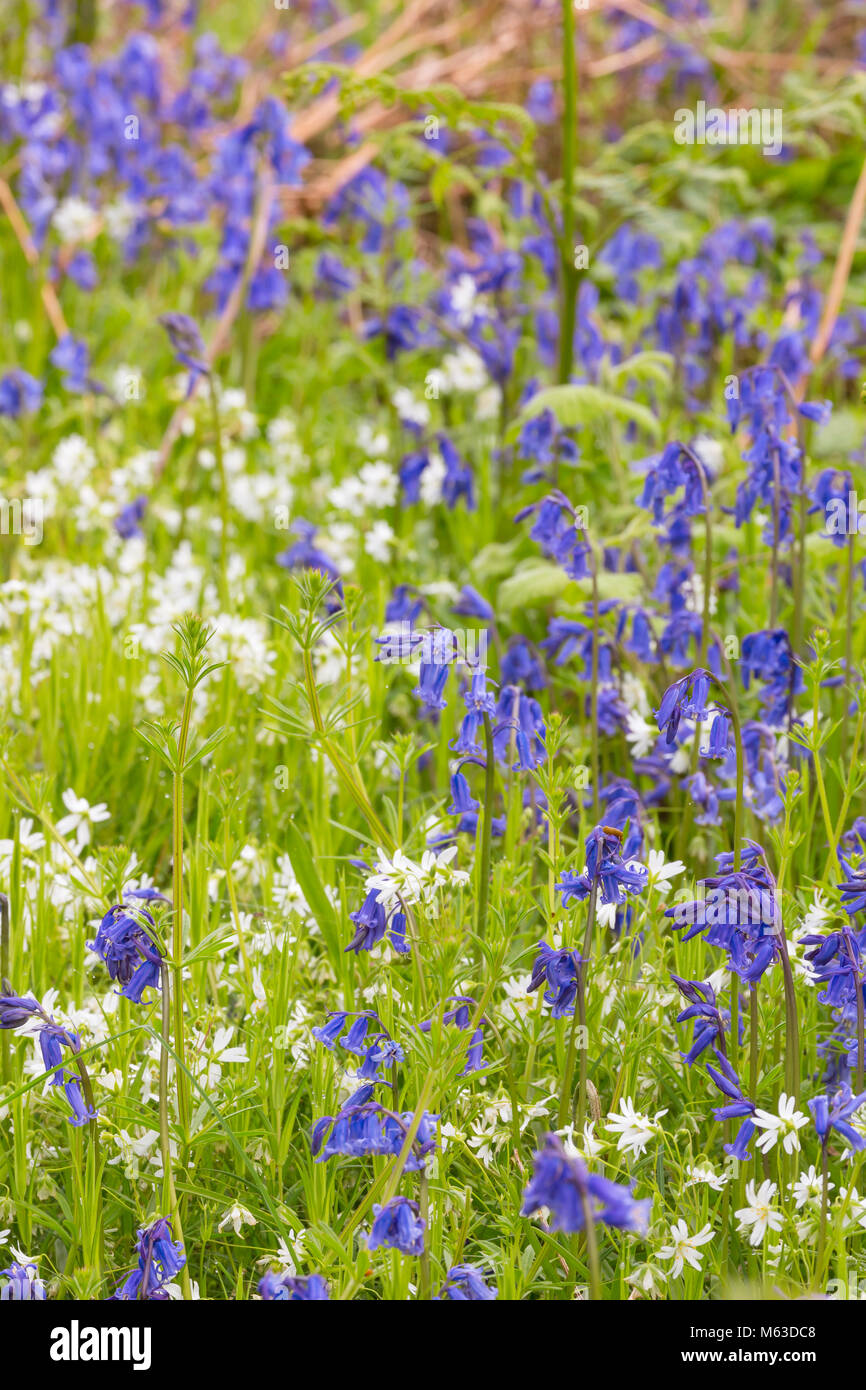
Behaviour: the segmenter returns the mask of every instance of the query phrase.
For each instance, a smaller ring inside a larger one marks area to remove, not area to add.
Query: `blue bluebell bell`
[[[270,1271],[263,1276],[258,1285],[259,1296],[264,1301],[329,1301],[328,1285],[321,1275],[313,1274],[306,1276],[294,1276],[284,1272]]]
[[[399,1155],[413,1118],[412,1112],[397,1115],[371,1099],[373,1084],[367,1084],[359,1089],[346,1103],[336,1116],[323,1116],[314,1125],[311,1142],[312,1153],[320,1162],[335,1156]],[[426,1157],[435,1150],[435,1136],[433,1128],[437,1116],[425,1112],[421,1118],[405,1166],[406,1172],[424,1169]]]
[[[707,719],[710,687],[713,680],[712,673],[704,668],[697,668],[674,682],[666,689],[656,714],[658,729],[666,734],[666,741],[668,745],[674,743],[680,720],[684,717],[690,720],[703,722]]]
[[[848,1122],[866,1101],[866,1091],[854,1096],[849,1085],[842,1085],[832,1097],[822,1094],[808,1101],[808,1107],[811,1112],[823,1148],[827,1146],[831,1130],[836,1130],[848,1143],[852,1150],[859,1152],[866,1149],[866,1138],[851,1126]]]
[[[374,1218],[370,1232],[367,1237],[367,1246],[371,1251],[383,1246],[398,1250],[405,1254],[416,1256],[424,1253],[424,1234],[426,1223],[419,1216],[419,1203],[399,1195],[383,1205],[375,1204],[373,1208]]]
[[[0,1270],[0,1301],[45,1301],[47,1296],[43,1280],[39,1277],[37,1266],[33,1264],[24,1264],[18,1261],[14,1261],[7,1269]]]
[[[166,1301],[171,1297],[165,1290],[165,1285],[171,1283],[186,1263],[186,1257],[182,1246],[174,1240],[170,1218],[160,1217],[149,1226],[138,1230],[137,1237],[138,1265],[119,1285],[108,1301]]]
[[[493,1277],[485,1270],[469,1264],[458,1264],[449,1269],[444,1285],[436,1296],[436,1301],[494,1301],[498,1296],[496,1285],[492,1282],[488,1283]]]
[[[63,1049],[68,1049],[75,1057],[80,1050],[80,1039],[78,1035],[58,1025],[34,998],[0,994],[0,1028],[18,1030],[37,1037],[45,1070],[53,1072],[50,1085],[62,1088],[72,1113],[70,1123],[75,1127],[80,1127],[96,1119],[98,1113],[83,1099],[80,1074],[65,1067]]]
[[[528,992],[535,992],[543,983],[547,986],[544,996],[545,1002],[551,1004],[553,1019],[573,1015],[578,983],[578,967],[582,962],[582,958],[576,950],[554,949],[541,939],[538,943],[538,955],[534,963]]]
[[[588,1171],[582,1159],[567,1154],[560,1139],[555,1134],[546,1134],[544,1148],[535,1153],[532,1178],[524,1193],[522,1215],[529,1216],[544,1206],[550,1210],[550,1228],[568,1233],[585,1230],[587,1210],[594,1223],[604,1223],[616,1228],[643,1235],[647,1233],[652,1199],[637,1200],[632,1196],[633,1184],[622,1185]]]
[[[155,931],[155,920],[145,908],[115,905],[102,917],[95,941],[86,943],[106,964],[111,979],[121,984],[120,994],[134,1003],[141,1003],[144,988],[159,988],[163,956],[154,939]]]

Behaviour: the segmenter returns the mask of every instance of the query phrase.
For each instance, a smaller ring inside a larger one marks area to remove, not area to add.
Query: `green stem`
[[[590,1301],[601,1301],[601,1288],[600,1265],[594,1218],[588,1190],[581,1190],[581,1199],[583,1211],[590,1286]]]
[[[174,1238],[183,1244],[183,1231],[172,1166],[168,1112],[168,1068],[171,1025],[170,972],[165,962],[161,966],[161,1045],[159,1067],[159,1087],[158,1102],[160,1145],[163,1169],[163,1208],[172,1212]],[[188,1258],[181,1272],[181,1282],[184,1299],[188,1301],[192,1298]]]
[[[560,249],[560,325],[558,379],[561,384],[570,381],[573,363],[576,313],[577,275],[574,263],[575,253],[574,240],[575,232],[574,181],[576,158],[577,120],[577,73],[573,0],[562,0],[563,34],[563,84],[564,94],[562,128],[562,164],[563,186],[562,239]]]
[[[484,713],[485,752],[486,760],[484,801],[481,844],[480,849],[480,879],[478,887],[478,899],[476,923],[476,932],[480,943],[485,939],[489,902],[493,810],[495,779],[495,758],[493,744],[493,733],[489,715]]]
[[[0,894],[0,987],[5,992],[10,975],[10,947],[9,904],[7,894]],[[0,1059],[2,1059],[2,1068],[0,1074],[4,1083],[8,1083],[11,1079],[10,1041],[5,1030],[0,1038]]]
[[[214,451],[218,469],[220,488],[220,584],[221,600],[224,606],[228,608],[229,598],[227,566],[228,558],[229,501],[216,385],[214,376],[212,372],[208,376],[210,406],[214,438]]]
[[[177,744],[177,761],[173,776],[173,828],[172,891],[173,908],[172,921],[172,957],[175,976],[174,999],[174,1047],[181,1064],[186,1065],[183,972],[183,867],[184,845],[184,769],[192,712],[193,690],[191,685],[186,692]],[[189,1095],[185,1071],[179,1066],[176,1071],[179,1116],[182,1132],[186,1135],[189,1119]]]
[[[586,971],[592,947],[592,937],[596,911],[597,881],[593,880],[589,896],[582,959],[577,968],[577,993],[569,1037],[558,1116],[558,1126],[563,1128],[571,1106],[572,1083],[577,1042],[577,1026],[581,1028],[580,1051],[580,1064],[576,1127],[578,1133],[582,1135],[586,1108],[588,1057],[586,1017]]]

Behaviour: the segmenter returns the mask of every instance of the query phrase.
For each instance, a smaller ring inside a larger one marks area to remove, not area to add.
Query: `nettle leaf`
[[[590,384],[567,384],[546,388],[534,395],[521,412],[518,425],[549,409],[562,427],[573,428],[607,420],[612,416],[621,421],[636,423],[656,440],[661,438],[661,425],[651,410],[644,405]]]

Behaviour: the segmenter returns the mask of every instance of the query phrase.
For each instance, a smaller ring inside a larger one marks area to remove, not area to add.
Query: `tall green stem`
[[[183,974],[183,867],[184,845],[184,770],[192,711],[193,689],[190,685],[186,692],[177,744],[177,760],[173,776],[173,831],[172,892],[173,904],[172,927],[172,956],[175,973],[174,1002],[174,1044],[176,1053],[181,1063],[185,1064],[185,1030]],[[178,1112],[183,1134],[187,1133],[189,1117],[189,1098],[186,1074],[179,1065],[177,1073]]]
[[[560,383],[569,382],[573,364],[576,313],[577,275],[575,264],[575,244],[574,176],[575,172],[577,128],[577,73],[573,0],[562,0],[563,34],[563,85],[564,93],[562,127],[562,171],[563,193],[562,238],[560,248],[560,329],[558,375]]]
[[[480,881],[478,885],[476,932],[480,943],[485,939],[489,901],[493,810],[495,778],[495,760],[492,728],[489,715],[484,713],[485,754],[486,760],[484,801],[479,862]]]
[[[229,502],[216,382],[212,372],[208,376],[209,394],[214,441],[214,452],[218,469],[220,489],[220,590],[222,603],[227,607],[229,598],[228,585],[228,548]]]
[[[171,1028],[170,971],[164,962],[160,969],[161,991],[161,1044],[159,1067],[159,1086],[158,1103],[160,1146],[163,1169],[163,1209],[171,1212],[172,1217],[174,1238],[183,1245],[183,1231],[173,1172],[168,1113],[168,1064]],[[188,1259],[181,1272],[181,1284],[185,1301],[192,1298]]]
[[[577,966],[577,991],[568,1044],[558,1116],[558,1124],[560,1128],[564,1125],[571,1106],[572,1083],[577,1042],[577,1028],[580,1027],[580,1066],[576,1126],[577,1131],[582,1134],[585,1117],[588,1068],[588,1045],[586,1015],[586,974],[592,947],[593,930],[596,912],[597,880],[593,880],[588,900],[587,917],[581,962]]]

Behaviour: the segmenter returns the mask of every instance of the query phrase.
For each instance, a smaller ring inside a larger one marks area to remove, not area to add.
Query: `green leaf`
[[[544,605],[561,595],[572,582],[560,567],[542,559],[533,559],[520,565],[516,571],[499,586],[496,606],[507,612],[520,608]]]
[[[333,908],[325,892],[307,843],[294,822],[290,820],[286,826],[287,850],[293,871],[304,898],[330,948],[339,959],[339,931]]]
[[[661,435],[661,424],[647,406],[589,384],[568,384],[549,387],[535,394],[524,408],[517,422],[518,426],[546,410],[550,410],[562,426],[572,428],[591,424],[614,417],[619,420],[636,423],[657,441]]]

